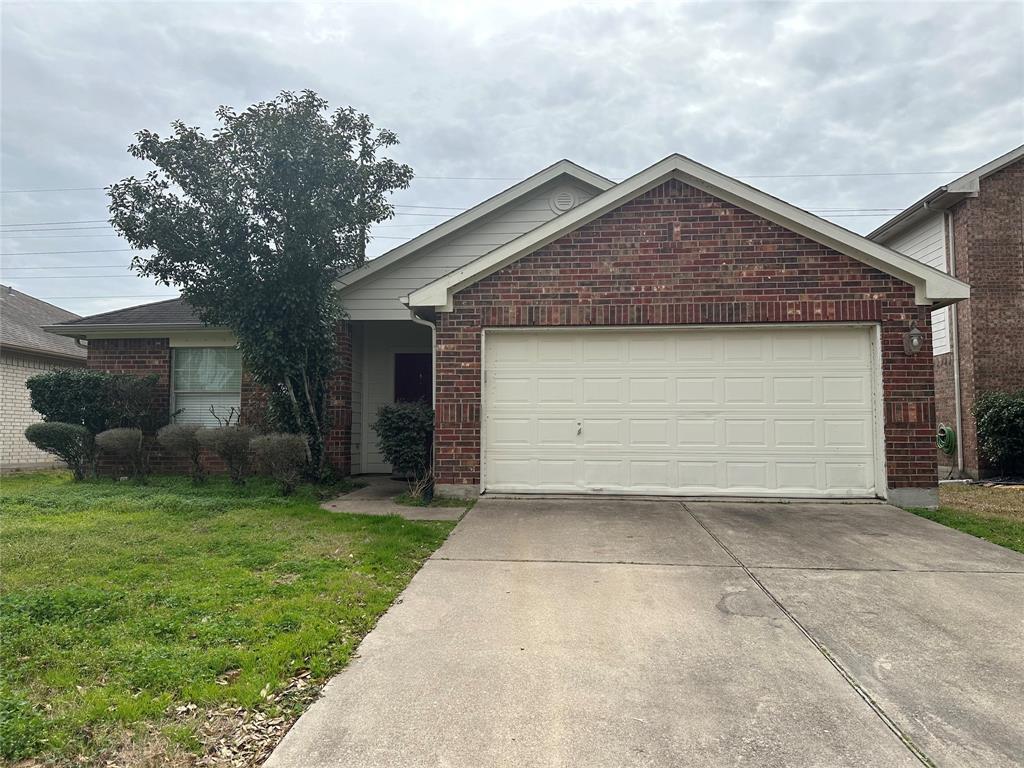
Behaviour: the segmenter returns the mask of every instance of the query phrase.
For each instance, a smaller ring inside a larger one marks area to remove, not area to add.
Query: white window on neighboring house
[[[938,355],[947,353],[951,351],[950,345],[949,326],[949,307],[931,312],[931,322],[933,346],[933,355]]]
[[[241,380],[241,356],[239,350],[228,347],[178,347],[173,350],[172,403],[172,413],[176,413],[174,420],[178,423],[218,426],[218,417],[225,420],[233,413],[232,423],[236,420],[240,410]]]

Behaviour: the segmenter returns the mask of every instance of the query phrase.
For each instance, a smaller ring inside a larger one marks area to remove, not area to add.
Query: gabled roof
[[[915,287],[917,303],[923,305],[935,304],[941,306],[969,297],[969,287],[956,279],[839,226],[678,154],[674,154],[573,209],[410,294],[406,300],[410,307],[431,307],[441,311],[451,311],[454,293],[612,210],[670,179],[676,179],[751,212],[909,283]]]
[[[44,325],[75,319],[78,315],[0,284],[0,348],[69,359],[84,360],[87,352],[70,339],[59,338],[45,332]]]
[[[979,193],[981,180],[1024,158],[1024,144],[943,186],[937,188],[867,235],[869,239],[880,242],[884,242],[936,211],[943,210],[968,197],[976,197]]]
[[[614,186],[613,182],[568,160],[563,159],[477,205],[370,261],[361,267],[343,276],[338,282],[339,287],[346,288],[413,253],[489,216],[508,204],[565,175],[597,191],[604,191]]]
[[[172,299],[105,312],[68,321],[45,326],[45,330],[51,333],[68,336],[82,336],[89,332],[104,331],[173,330],[190,330],[208,328],[199,319],[192,307],[179,297]]]

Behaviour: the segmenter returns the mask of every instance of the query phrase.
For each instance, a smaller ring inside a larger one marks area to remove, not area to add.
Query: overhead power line
[[[19,281],[26,280],[32,280],[45,279],[49,280],[64,279],[79,279],[102,278],[112,278],[133,277],[134,275],[130,274],[85,275],[47,275],[11,276],[10,279]]]
[[[3,267],[3,271],[22,270],[38,270],[61,269],[83,269],[106,268],[114,268],[123,267],[127,269],[132,265],[129,264],[92,264],[88,265],[58,265],[36,266],[27,266]]]
[[[965,171],[919,171],[889,172],[840,172],[818,173],[774,174],[747,174],[734,176],[741,179],[782,178],[818,178],[841,177],[876,177],[942,175],[961,175]],[[443,176],[421,175],[414,176],[414,180],[472,181],[521,181],[524,177],[472,176]],[[106,190],[106,187],[64,187],[60,188],[33,188],[0,190],[0,194],[7,194],[94,191]]]

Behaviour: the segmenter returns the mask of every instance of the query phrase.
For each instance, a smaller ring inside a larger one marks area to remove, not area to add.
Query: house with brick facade
[[[42,419],[32,408],[26,382],[31,377],[54,369],[85,366],[87,352],[72,339],[59,337],[45,332],[42,326],[79,318],[75,314],[0,284],[0,470],[25,469],[55,466],[55,461],[52,455],[39,450],[24,437],[24,430],[31,424]]]
[[[1024,144],[948,184],[940,186],[871,233],[868,237],[970,284],[971,299],[932,311],[931,316],[937,423],[954,428],[958,442],[952,455],[938,451],[940,476],[984,477],[990,471],[979,452],[976,425],[971,409],[980,393],[1020,390],[1024,385]]]
[[[344,276],[337,288],[349,316],[339,329],[341,360],[331,383],[329,454],[336,469],[352,474],[388,472],[370,427],[379,406],[398,400],[428,400],[435,406],[435,477],[439,494],[468,495],[491,492],[627,494],[885,499],[908,506],[937,503],[931,313],[969,297],[968,285],[943,271],[865,238],[677,154],[617,184],[563,160]],[[165,393],[157,406],[185,421],[203,421],[210,408],[240,407],[244,420],[258,421],[264,400],[245,372],[228,331],[203,326],[180,299],[55,324],[50,331],[88,340],[90,367],[159,373]]]

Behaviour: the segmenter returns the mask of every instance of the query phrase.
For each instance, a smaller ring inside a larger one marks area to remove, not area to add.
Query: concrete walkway
[[[367,476],[358,480],[366,484],[361,488],[323,503],[321,507],[330,511],[369,515],[395,515],[411,520],[443,520],[450,521],[459,520],[465,512],[465,507],[420,507],[398,504],[392,499],[409,490],[408,484],[400,480],[395,480],[387,476]]]
[[[323,697],[301,718],[267,763],[274,768],[303,767],[661,766],[822,766],[1020,766],[1024,755],[1024,557],[885,505],[758,504],[604,500],[482,500],[466,517],[361,645],[358,658],[326,687]]]

